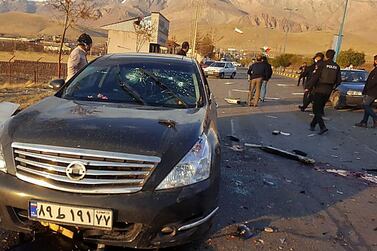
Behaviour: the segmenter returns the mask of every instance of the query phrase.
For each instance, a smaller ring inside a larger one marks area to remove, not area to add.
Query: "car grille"
[[[22,143],[12,143],[14,157],[16,169],[16,176],[21,180],[41,186],[57,190],[69,192],[91,194],[109,194],[132,193],[140,191],[150,175],[161,160],[159,157],[128,154],[123,153],[89,150],[78,148],[57,147],[53,146],[28,144]],[[68,166],[73,163],[80,163],[80,165],[85,167],[85,175],[79,181],[67,173]]]

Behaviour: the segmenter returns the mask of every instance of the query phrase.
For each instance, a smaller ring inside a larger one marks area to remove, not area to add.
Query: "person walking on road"
[[[178,51],[177,55],[186,56],[187,56],[187,52],[188,52],[190,47],[188,42],[186,41],[182,43],[181,49],[182,50]]]
[[[363,91],[363,96],[364,94],[363,100],[364,116],[361,122],[356,124],[356,126],[360,127],[367,128],[368,124],[368,120],[371,116],[374,122],[372,128],[377,128],[377,114],[374,112],[373,107],[374,102],[377,98],[377,55],[375,55],[374,58],[374,68],[371,73],[370,73]]]
[[[268,71],[267,66],[262,60],[262,56],[258,55],[255,63],[250,66],[248,70],[248,74],[250,77],[249,86],[248,101],[248,105],[251,106],[257,107],[260,97],[261,88],[262,80],[268,78],[265,76],[268,76]]]
[[[312,102],[312,96],[313,88],[308,87],[308,83],[312,77],[312,76],[317,64],[320,62],[322,62],[324,58],[324,54],[320,52],[316,54],[313,59],[313,64],[307,67],[306,68],[304,74],[303,72],[303,76],[306,80],[304,83],[304,89],[303,104],[299,106],[299,109],[303,112],[305,112],[307,108]]]
[[[297,86],[301,86],[300,85],[302,79],[302,83],[304,87],[305,85],[306,79],[306,75],[305,75],[307,68],[307,64],[305,61],[302,66],[299,69],[299,77]]]
[[[263,63],[265,64],[267,68],[267,72],[265,77],[263,78],[261,86],[261,96],[260,101],[265,102],[265,98],[267,93],[267,84],[270,79],[271,79],[273,72],[271,64],[269,64],[267,56],[263,56],[262,59]]]
[[[77,41],[78,43],[77,47],[70,53],[67,64],[67,81],[70,79],[78,72],[88,64],[87,55],[91,49],[93,42],[91,37],[87,34],[83,33],[79,37]]]
[[[316,124],[319,124],[320,130],[319,134],[322,135],[328,131],[324,122],[323,118],[323,114],[324,108],[334,88],[336,88],[341,82],[341,75],[340,66],[334,62],[335,51],[331,49],[326,52],[326,60],[318,63],[313,73],[313,77],[308,84],[308,88],[314,88],[313,95],[313,109],[314,117],[310,125],[310,130],[315,131]]]

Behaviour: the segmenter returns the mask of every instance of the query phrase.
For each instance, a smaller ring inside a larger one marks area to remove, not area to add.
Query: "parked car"
[[[201,61],[200,67],[201,65],[202,69],[204,69],[208,67],[216,61],[211,60],[207,60],[202,62]]]
[[[349,70],[345,69],[341,71],[342,81],[341,83],[332,94],[330,98],[332,105],[336,109],[340,109],[345,107],[352,106],[358,107],[362,105],[362,92],[366,83],[368,76],[368,72],[364,70]]]
[[[204,237],[211,225],[211,221],[218,209],[218,199],[220,168],[220,146],[216,120],[216,106],[205,78],[195,60],[180,57],[148,54],[115,54],[101,57],[93,61],[66,83],[62,80],[52,81],[50,85],[55,89],[59,89],[55,95],[47,98],[19,113],[3,125],[0,138],[1,147],[0,162],[0,210],[1,228],[19,232],[32,233],[41,229],[41,225],[56,229],[56,225],[89,243],[137,248],[156,248],[180,245]]]
[[[218,77],[222,79],[226,77],[235,78],[237,71],[236,67],[230,62],[215,62],[206,68],[204,70],[206,77],[211,76]]]

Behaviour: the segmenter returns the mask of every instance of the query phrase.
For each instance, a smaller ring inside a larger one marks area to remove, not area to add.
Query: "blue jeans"
[[[363,100],[364,116],[362,121],[360,122],[365,123],[367,123],[370,116],[371,117],[372,117],[375,123],[376,121],[377,123],[377,115],[374,111],[373,108],[373,104],[376,99],[376,98],[367,95],[365,96],[364,96]]]
[[[267,90],[267,82],[269,81],[264,80],[262,81],[261,90],[261,95],[260,99],[263,101],[264,101],[266,96]]]

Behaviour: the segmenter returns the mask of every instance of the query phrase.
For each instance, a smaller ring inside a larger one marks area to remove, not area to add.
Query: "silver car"
[[[237,73],[237,68],[230,62],[223,62],[219,61],[221,62],[216,62],[212,63],[209,67],[205,68],[204,70],[206,77],[211,76],[218,77],[222,79],[226,77],[235,78],[235,77]]]

